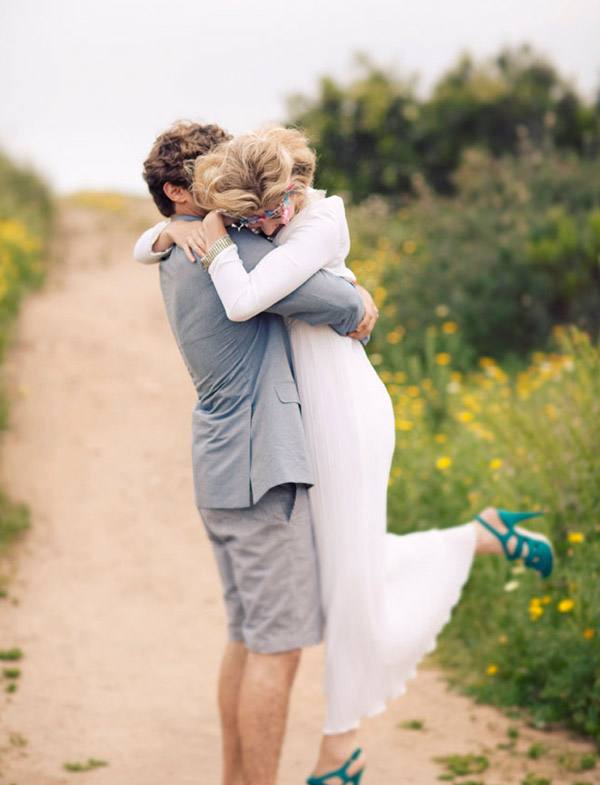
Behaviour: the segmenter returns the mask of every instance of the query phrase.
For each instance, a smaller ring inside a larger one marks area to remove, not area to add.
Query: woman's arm
[[[245,321],[268,308],[296,289],[327,263],[336,257],[340,250],[341,221],[345,221],[342,200],[338,197],[320,201],[311,206],[310,214],[303,217],[297,228],[290,227],[290,236],[278,247],[264,256],[252,271],[246,273],[234,244],[228,247],[215,257],[208,270],[229,319],[236,321]],[[219,214],[210,214],[204,221],[207,248],[226,231],[219,223]]]
[[[151,264],[159,262],[167,256],[175,244],[181,248],[190,262],[195,262],[195,254],[201,255],[204,251],[204,246],[198,245],[203,239],[202,223],[198,221],[177,221],[163,221],[150,228],[140,236],[134,248],[134,260],[144,264]]]
[[[169,221],[162,221],[144,232],[138,239],[134,247],[133,255],[135,260],[143,264],[151,264],[159,262],[170,251],[170,247],[167,249],[154,250],[153,246],[169,223]]]

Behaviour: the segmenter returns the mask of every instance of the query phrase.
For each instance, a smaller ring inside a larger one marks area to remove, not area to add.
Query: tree
[[[416,78],[404,79],[375,65],[365,56],[357,58],[359,74],[348,86],[323,76],[316,97],[296,96],[289,101],[290,121],[307,131],[319,154],[318,183],[328,189],[346,192],[354,202],[359,202],[372,194],[395,196],[412,192],[414,175],[421,172],[440,193],[453,193],[452,176],[466,148],[483,147],[496,156],[517,151],[525,136],[536,146],[574,150],[580,155],[597,154],[600,140],[600,108],[597,104],[587,105],[550,62],[526,44],[516,49],[503,49],[496,56],[478,63],[467,54],[461,55],[454,66],[438,81],[428,99],[420,101],[415,92]]]

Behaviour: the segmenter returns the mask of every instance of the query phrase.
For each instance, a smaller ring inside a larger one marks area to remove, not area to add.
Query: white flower
[[[518,588],[519,584],[519,582],[515,580],[511,580],[513,581],[510,581],[504,585],[504,591],[509,592],[513,591]]]

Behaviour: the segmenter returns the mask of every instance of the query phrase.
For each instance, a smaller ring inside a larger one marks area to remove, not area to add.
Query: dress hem
[[[438,628],[438,632],[417,657],[415,666],[409,674],[404,677],[400,685],[396,686],[384,700],[375,707],[367,710],[354,722],[332,731],[326,727],[322,731],[324,735],[336,735],[359,729],[361,719],[375,717],[382,713],[389,707],[389,703],[407,692],[407,683],[415,678],[418,674],[418,668],[425,657],[436,649],[438,638],[444,628],[450,621],[454,610],[460,599],[463,589],[469,578],[475,554],[476,542],[476,529],[472,526],[473,533],[470,552],[466,561],[464,574],[457,587],[448,606],[448,611],[442,622]]]

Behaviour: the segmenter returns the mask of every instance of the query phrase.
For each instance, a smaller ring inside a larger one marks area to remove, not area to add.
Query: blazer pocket
[[[282,403],[295,403],[300,404],[299,396],[296,385],[293,381],[277,382],[274,385],[277,396]]]

